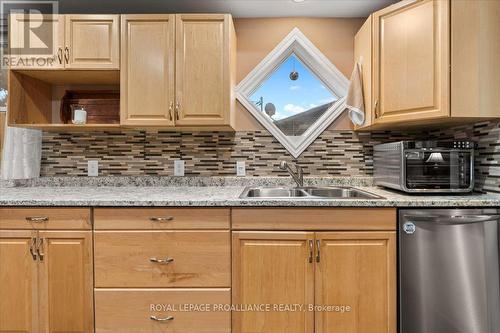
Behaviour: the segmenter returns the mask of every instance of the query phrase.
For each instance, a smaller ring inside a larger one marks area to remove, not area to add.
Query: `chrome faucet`
[[[303,182],[303,169],[295,163],[293,163],[294,167],[295,167],[295,171],[290,167],[286,161],[281,161],[279,167],[282,170],[286,170],[294,180],[296,183],[298,188],[299,187],[303,187],[304,183]]]

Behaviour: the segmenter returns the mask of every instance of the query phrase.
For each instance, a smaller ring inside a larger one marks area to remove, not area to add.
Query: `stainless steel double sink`
[[[290,187],[247,187],[240,196],[240,198],[245,199],[259,198],[262,199],[294,199],[292,198],[301,199],[383,199],[383,197],[352,187],[298,187],[294,188]]]

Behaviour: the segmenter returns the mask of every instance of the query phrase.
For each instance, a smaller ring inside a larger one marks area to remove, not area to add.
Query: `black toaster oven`
[[[407,192],[432,192],[447,193],[471,192],[474,187],[474,142],[470,141],[402,141],[398,142],[376,145],[374,149],[374,172],[375,184]]]

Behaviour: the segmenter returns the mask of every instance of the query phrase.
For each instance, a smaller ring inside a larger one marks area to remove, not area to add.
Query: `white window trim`
[[[294,28],[237,86],[235,92],[237,100],[283,145],[295,159],[334,121],[338,118],[345,109],[345,98],[348,89],[349,81],[298,28]],[[249,98],[256,90],[293,52],[320,80],[323,84],[335,94],[339,99],[320,117],[316,123],[300,136],[286,136],[267,116],[263,114]]]

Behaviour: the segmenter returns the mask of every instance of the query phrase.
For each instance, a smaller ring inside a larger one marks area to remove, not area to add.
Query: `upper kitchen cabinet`
[[[500,117],[500,63],[497,58],[500,53],[500,1],[482,1],[452,0],[451,5],[451,97],[452,115],[458,117]]]
[[[9,60],[10,68],[15,69],[60,69],[64,68],[64,15],[28,15],[17,13],[9,16],[9,47],[10,55]],[[26,26],[37,26],[37,35],[25,35]]]
[[[438,1],[426,0],[422,1],[404,1],[375,13],[373,17],[374,30],[373,41],[373,78],[374,82],[373,91],[375,118],[375,123],[408,121],[445,117],[449,115],[449,21],[449,6],[447,1],[437,0]]]
[[[119,84],[120,80],[119,61],[119,15],[57,15],[11,14],[9,23],[10,59],[10,70],[8,74],[8,125],[58,131],[75,130],[110,129],[119,128]],[[71,121],[71,104],[85,106],[88,113],[86,125],[74,125]],[[91,92],[94,97],[85,97],[81,94],[74,94],[82,91]],[[27,33],[27,27],[36,27],[36,33]],[[109,93],[114,93],[114,105]]]
[[[235,72],[236,40],[231,16],[227,14],[184,14],[180,15],[122,15],[121,21],[122,29],[121,52],[122,56],[121,75],[121,124],[127,126],[147,126],[154,127],[169,126],[182,129],[231,129],[233,125],[234,102],[233,91],[235,80]]]
[[[173,118],[175,77],[174,73],[175,57],[175,15],[139,15],[122,15],[121,22],[121,46],[122,52],[121,63],[121,97],[120,101],[121,123],[125,125],[136,126],[174,126]]]
[[[70,69],[89,70],[100,69],[115,70],[119,69],[119,15],[41,15],[11,14],[9,25],[9,37],[11,56],[11,69]],[[25,34],[26,26],[38,26],[35,34]]]
[[[355,63],[360,64],[362,75],[362,84],[364,104],[366,114],[364,126],[372,125],[373,119],[370,110],[372,110],[372,95],[371,97],[372,89],[371,90],[372,81],[372,33],[373,15],[370,15],[355,36],[354,43],[354,51]],[[355,126],[356,130],[360,126]]]
[[[65,67],[72,69],[119,69],[119,15],[65,15],[65,50],[64,48]]]
[[[234,32],[230,15],[210,15],[182,14],[176,16],[176,125],[184,126],[215,125],[230,125],[230,114],[233,104],[231,97],[234,78],[230,75],[235,73],[234,66],[235,61],[230,57],[236,57]]]
[[[372,67],[368,74],[363,71],[365,83],[364,87],[365,99],[371,99],[364,104],[368,119],[363,128],[368,129],[383,129],[401,128],[419,125],[440,125],[475,121],[488,118],[500,117],[500,95],[496,93],[500,88],[500,66],[495,58],[500,50],[500,1],[436,0],[408,0],[399,2],[373,14],[357,35],[366,37],[355,43],[356,62],[363,55],[364,63],[369,62]],[[367,29],[371,29],[371,38],[366,38]]]

